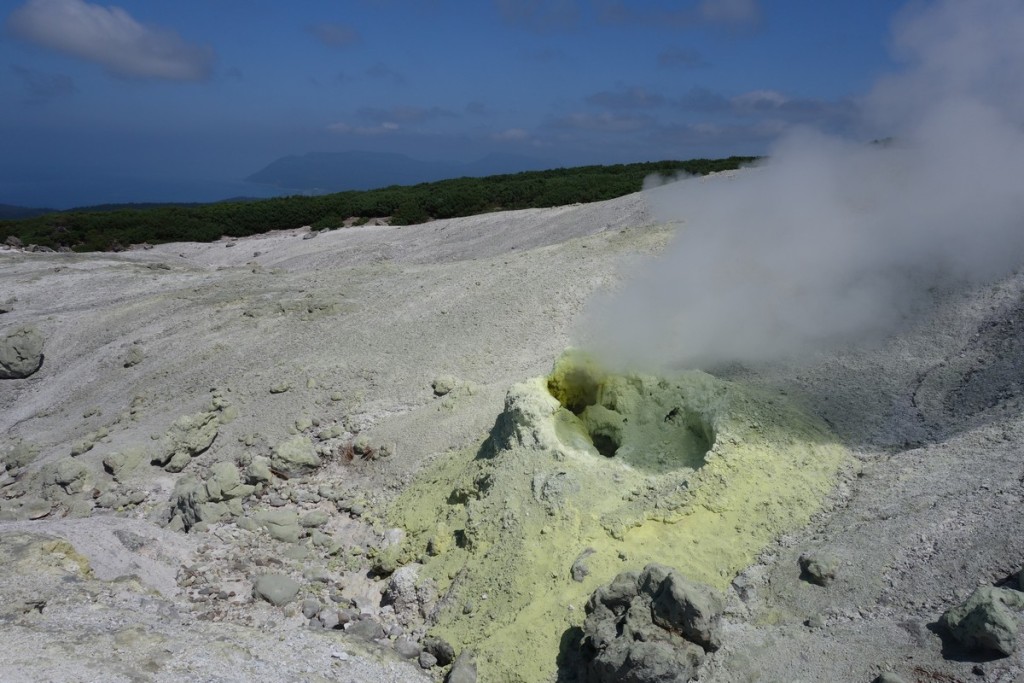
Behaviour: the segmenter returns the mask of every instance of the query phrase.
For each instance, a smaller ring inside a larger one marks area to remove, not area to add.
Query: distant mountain
[[[0,220],[10,220],[34,217],[48,213],[52,213],[53,209],[27,207],[5,204],[0,204]]]
[[[544,160],[507,154],[491,154],[470,163],[420,161],[403,154],[359,151],[332,153],[316,152],[279,158],[261,170],[247,177],[245,181],[305,192],[333,192],[349,190],[366,190],[395,185],[407,185],[465,176],[476,177],[533,170],[542,170],[557,165]]]

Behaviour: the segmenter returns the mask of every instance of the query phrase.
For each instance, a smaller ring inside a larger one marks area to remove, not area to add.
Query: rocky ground
[[[230,681],[602,680],[597,667],[574,659],[592,645],[582,603],[567,615],[561,656],[536,669],[514,661],[471,661],[474,642],[448,642],[433,629],[462,581],[458,572],[425,581],[433,555],[409,557],[416,534],[398,524],[390,506],[429,480],[447,497],[453,482],[423,478],[481,446],[501,419],[510,387],[552,371],[590,295],[618,283],[663,248],[675,227],[655,224],[644,193],[597,204],[493,214],[407,227],[367,226],[320,233],[298,230],[208,244],[171,244],[113,254],[38,253],[12,248],[0,251],[0,386],[0,546],[0,679],[80,681]],[[1024,565],[1022,383],[1024,379],[1024,276],[988,286],[939,292],[916,320],[882,344],[767,366],[706,368],[720,380],[785,399],[828,429],[850,454],[813,510],[715,586],[698,652],[672,634],[673,652],[706,681],[869,681],[884,673],[909,681],[1024,681],[1016,624],[1016,574]],[[1003,620],[993,640],[957,640],[946,612],[992,585],[981,623]],[[564,569],[566,585],[594,590],[616,576],[599,551]],[[620,604],[662,605],[667,578]],[[632,549],[613,560],[639,575],[648,562]],[[635,633],[678,628],[678,618],[649,618]],[[608,596],[587,608],[624,618]]]

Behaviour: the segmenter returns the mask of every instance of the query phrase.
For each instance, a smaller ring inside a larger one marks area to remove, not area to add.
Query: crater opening
[[[594,361],[578,350],[571,350],[560,356],[547,380],[547,389],[571,415],[562,411],[559,425],[564,443],[585,448],[589,445],[603,457],[620,459],[636,467],[656,473],[661,473],[685,468],[697,469],[704,464],[706,455],[714,445],[716,436],[711,420],[700,407],[700,386],[643,376],[609,374],[602,371]]]
[[[614,457],[616,454],[620,445],[615,439],[608,435],[599,433],[592,433],[591,437],[593,444],[600,454],[606,457]]]

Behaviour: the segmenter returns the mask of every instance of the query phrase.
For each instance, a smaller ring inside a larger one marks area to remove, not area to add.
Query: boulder
[[[233,463],[224,461],[213,464],[206,482],[192,476],[187,476],[179,480],[175,485],[172,500],[175,515],[179,517],[182,530],[187,531],[197,524],[226,521],[241,516],[243,512],[241,501],[254,491],[254,486],[241,483],[239,471]]]
[[[477,683],[477,670],[475,660],[471,651],[467,650],[463,650],[456,659],[450,671],[445,679],[445,683]]]
[[[421,651],[419,644],[413,639],[406,637],[399,637],[394,643],[394,649],[403,659],[417,659]]]
[[[964,603],[950,609],[941,616],[940,623],[954,639],[969,651],[980,654],[1010,655],[1017,649],[1018,622],[1012,610],[1024,608],[1024,593],[1015,590],[998,588],[991,586],[982,586],[975,590]]]
[[[275,446],[271,457],[270,468],[275,471],[280,473],[289,478],[300,476],[311,472],[320,466],[321,462],[309,437],[302,435],[297,435]]]
[[[72,457],[67,457],[48,465],[43,468],[44,483],[49,493],[63,493],[69,495],[80,493],[86,488],[86,484],[90,480],[88,466]]]
[[[584,683],[609,683],[613,681],[631,683],[684,683],[691,680],[707,651],[716,650],[720,644],[720,619],[723,608],[722,598],[709,587],[688,580],[675,569],[651,563],[641,573],[625,572],[616,576],[610,584],[598,588],[588,601],[580,649],[580,680]]]
[[[104,469],[116,479],[121,480],[129,474],[141,464],[145,458],[144,452],[138,449],[130,449],[120,452],[112,452],[103,458],[103,463]]]
[[[188,416],[183,416],[174,422],[163,437],[158,451],[151,459],[152,464],[164,467],[168,472],[180,472],[196,456],[206,451],[213,443],[218,433],[221,422],[219,409]]]
[[[225,501],[235,499],[244,499],[253,493],[255,489],[254,485],[242,483],[240,472],[234,463],[227,461],[220,461],[211,466],[210,475],[205,484],[208,499],[212,501]]]
[[[255,598],[262,599],[276,606],[282,606],[292,601],[298,593],[299,583],[284,574],[269,573],[260,576],[254,581],[253,594]]]
[[[0,379],[20,379],[28,377],[40,369],[44,358],[43,351],[44,341],[42,335],[34,326],[24,326],[10,332],[0,339]]]
[[[267,531],[270,536],[280,541],[293,543],[298,542],[301,533],[301,529],[298,523],[298,514],[293,510],[275,509],[273,510],[262,510],[253,514],[253,518],[258,525]]]

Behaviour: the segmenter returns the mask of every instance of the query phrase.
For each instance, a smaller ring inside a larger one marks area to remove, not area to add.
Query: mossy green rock
[[[301,529],[298,523],[298,514],[292,510],[262,510],[255,513],[251,516],[261,528],[265,529],[271,537],[284,542],[294,543],[298,541],[301,535]]]
[[[221,423],[219,410],[215,410],[182,417],[175,421],[162,438],[159,449],[152,459],[152,464],[161,466],[170,472],[180,472],[196,456],[206,451],[213,443],[217,435]]]
[[[272,470],[279,472],[290,478],[310,473],[320,466],[321,462],[309,437],[302,435],[298,435],[276,445],[273,450],[270,466]]]

